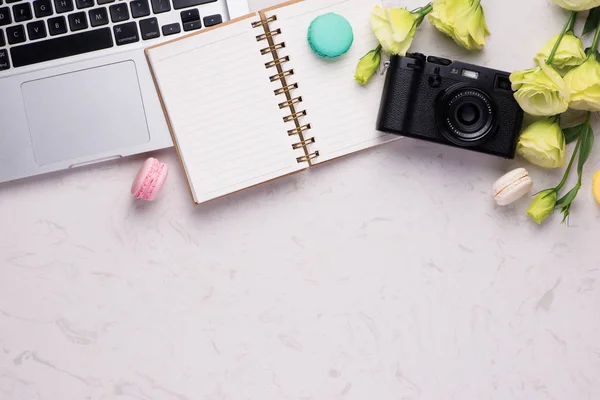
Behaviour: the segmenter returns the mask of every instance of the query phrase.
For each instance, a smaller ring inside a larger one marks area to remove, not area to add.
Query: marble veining
[[[600,166],[600,151],[594,151],[585,169],[585,184],[572,211],[570,226],[560,225],[558,214],[540,228],[523,215],[528,197],[506,208],[497,207],[489,190],[497,177],[522,164],[406,139],[198,207],[192,205],[173,149],[155,154],[173,168],[159,200],[153,203],[136,202],[129,194],[129,186],[144,157],[131,158],[0,186],[0,400],[366,400],[510,400],[595,400],[600,398],[600,271],[597,251],[600,234],[600,209],[592,198],[589,179]],[[562,172],[529,168],[537,191],[557,182]],[[254,0],[254,10],[274,3],[270,0]],[[523,45],[535,49],[537,42],[524,40]]]

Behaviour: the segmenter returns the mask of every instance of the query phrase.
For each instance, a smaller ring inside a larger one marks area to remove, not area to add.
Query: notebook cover
[[[174,132],[170,118],[167,112],[162,93],[160,92],[156,76],[149,57],[149,51],[155,48],[168,45],[175,42],[216,29],[232,24],[250,19],[258,20],[263,16],[258,12],[254,12],[237,18],[215,26],[192,33],[183,36],[163,43],[148,47],[144,51],[150,70],[152,77],[167,124],[177,155],[181,169],[184,173],[188,191],[195,205],[211,202],[236,193],[264,184],[268,183],[273,181],[302,171],[303,169],[272,179],[238,190],[205,202],[199,203],[195,200],[190,178],[183,162],[177,138]]]

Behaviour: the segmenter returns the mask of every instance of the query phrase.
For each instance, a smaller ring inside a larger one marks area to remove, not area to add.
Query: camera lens
[[[487,139],[493,132],[496,126],[495,106],[490,97],[480,89],[469,86],[457,85],[446,90],[438,101],[436,108],[436,120],[441,133],[450,141],[458,145],[465,146],[471,146],[476,145]]]
[[[456,117],[459,122],[464,125],[470,126],[474,124],[480,120],[481,114],[479,108],[472,104],[464,104],[457,108],[457,115]]]

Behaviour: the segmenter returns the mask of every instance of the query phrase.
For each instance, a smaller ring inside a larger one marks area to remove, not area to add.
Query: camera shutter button
[[[441,77],[437,71],[436,72],[436,73],[432,75],[429,76],[428,81],[430,86],[434,88],[438,87],[441,85],[441,81],[442,81]]]

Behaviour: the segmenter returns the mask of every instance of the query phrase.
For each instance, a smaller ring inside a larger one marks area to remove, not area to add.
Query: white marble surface
[[[599,265],[600,209],[592,199],[589,179],[600,166],[600,150],[596,149],[586,169],[585,185],[574,208],[570,228],[559,224],[559,215],[540,228],[523,215],[528,199],[504,209],[496,208],[489,193],[492,181],[517,163],[410,140],[404,140],[199,207],[192,206],[172,149],[157,154],[173,168],[161,199],[153,204],[133,202],[127,191],[142,157],[0,186],[0,400],[68,399],[113,400],[267,400],[350,399],[354,400],[527,399],[580,400],[600,398],[600,272]],[[557,181],[560,173],[532,169],[537,191]],[[254,10],[274,1],[254,0]],[[533,51],[538,42],[522,44]]]

